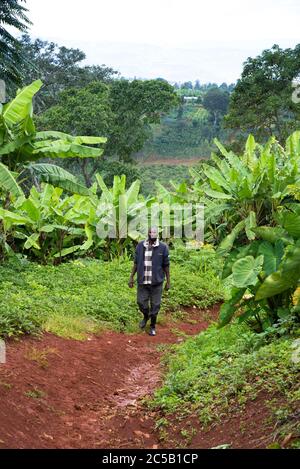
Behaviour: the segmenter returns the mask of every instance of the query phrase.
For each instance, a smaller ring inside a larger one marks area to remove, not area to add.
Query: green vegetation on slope
[[[299,381],[300,363],[292,360],[292,355],[295,351],[293,347],[296,337],[300,332],[296,327],[290,331],[291,335],[279,337],[284,328],[272,331],[276,341],[270,332],[268,336],[254,334],[244,325],[233,324],[220,330],[214,325],[196,337],[188,340],[183,345],[174,345],[165,357],[168,369],[163,386],[157,391],[154,399],[151,403],[151,407],[158,408],[167,416],[176,412],[178,417],[196,414],[203,426],[222,420],[232,412],[243,411],[245,404],[250,400],[255,400],[261,391],[268,396],[270,409],[275,412],[274,418],[281,424],[286,424],[282,432],[293,431],[294,436],[300,436],[300,427],[297,417],[296,409],[300,401],[300,392]],[[284,400],[284,406],[277,403],[281,396]]]
[[[189,167],[184,165],[170,165],[154,164],[149,166],[137,166],[139,174],[139,178],[141,181],[141,189],[142,193],[146,196],[155,194],[157,189],[156,190],[155,182],[158,181],[168,190],[172,189],[171,181],[178,184],[184,181],[189,182],[190,180]]]
[[[136,289],[128,289],[128,281],[132,264],[129,260],[109,262],[81,260],[57,266],[43,266],[29,262],[0,264],[0,336],[10,336],[22,333],[29,333],[43,329],[65,337],[84,338],[86,333],[105,328],[130,332],[135,331],[140,317],[136,303]],[[220,282],[212,272],[200,276],[183,266],[172,265],[172,288],[169,292],[165,292],[162,307],[162,312],[169,310],[178,310],[181,305],[190,305],[195,304],[201,307],[206,307],[222,299],[222,290]],[[185,285],[190,285],[188,290]]]

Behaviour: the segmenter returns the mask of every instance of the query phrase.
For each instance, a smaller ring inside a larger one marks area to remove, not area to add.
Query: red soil
[[[158,335],[152,338],[145,332],[130,335],[112,332],[106,332],[99,336],[90,336],[86,342],[63,339],[47,333],[40,338],[27,337],[19,341],[10,341],[7,345],[7,363],[0,366],[0,448],[155,448],[183,446],[184,440],[179,433],[179,428],[174,427],[174,432],[169,441],[160,442],[158,432],[154,428],[156,414],[145,409],[141,403],[141,398],[150,395],[161,382],[162,369],[160,363],[162,353],[156,346],[163,344],[170,344],[182,341],[174,329],[178,329],[188,335],[196,334],[208,327],[207,313],[188,308],[188,318],[180,323],[175,324],[167,319],[163,325],[158,325]],[[199,432],[191,443],[191,447],[204,448],[232,442],[234,447],[260,447],[264,440],[259,439],[266,434],[261,421],[268,414],[259,400],[250,404],[245,414],[233,418],[207,433]],[[245,437],[240,432],[241,419],[246,422]],[[210,313],[210,319],[216,319],[218,311],[217,305]]]

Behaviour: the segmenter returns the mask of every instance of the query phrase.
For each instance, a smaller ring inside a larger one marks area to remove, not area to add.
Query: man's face
[[[149,239],[153,241],[155,241],[157,239],[158,235],[158,233],[156,229],[155,228],[151,228],[149,231]]]

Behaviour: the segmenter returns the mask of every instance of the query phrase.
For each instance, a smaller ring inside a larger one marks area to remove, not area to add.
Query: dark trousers
[[[162,296],[163,287],[163,283],[157,285],[138,285],[137,292],[137,302],[140,310],[144,315],[145,320],[150,318],[151,322],[151,327],[155,327],[158,313],[159,312]]]

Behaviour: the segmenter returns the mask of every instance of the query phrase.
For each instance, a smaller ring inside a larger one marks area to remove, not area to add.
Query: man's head
[[[158,236],[158,231],[157,227],[154,226],[149,229],[148,234],[149,241],[154,243],[157,240]]]

